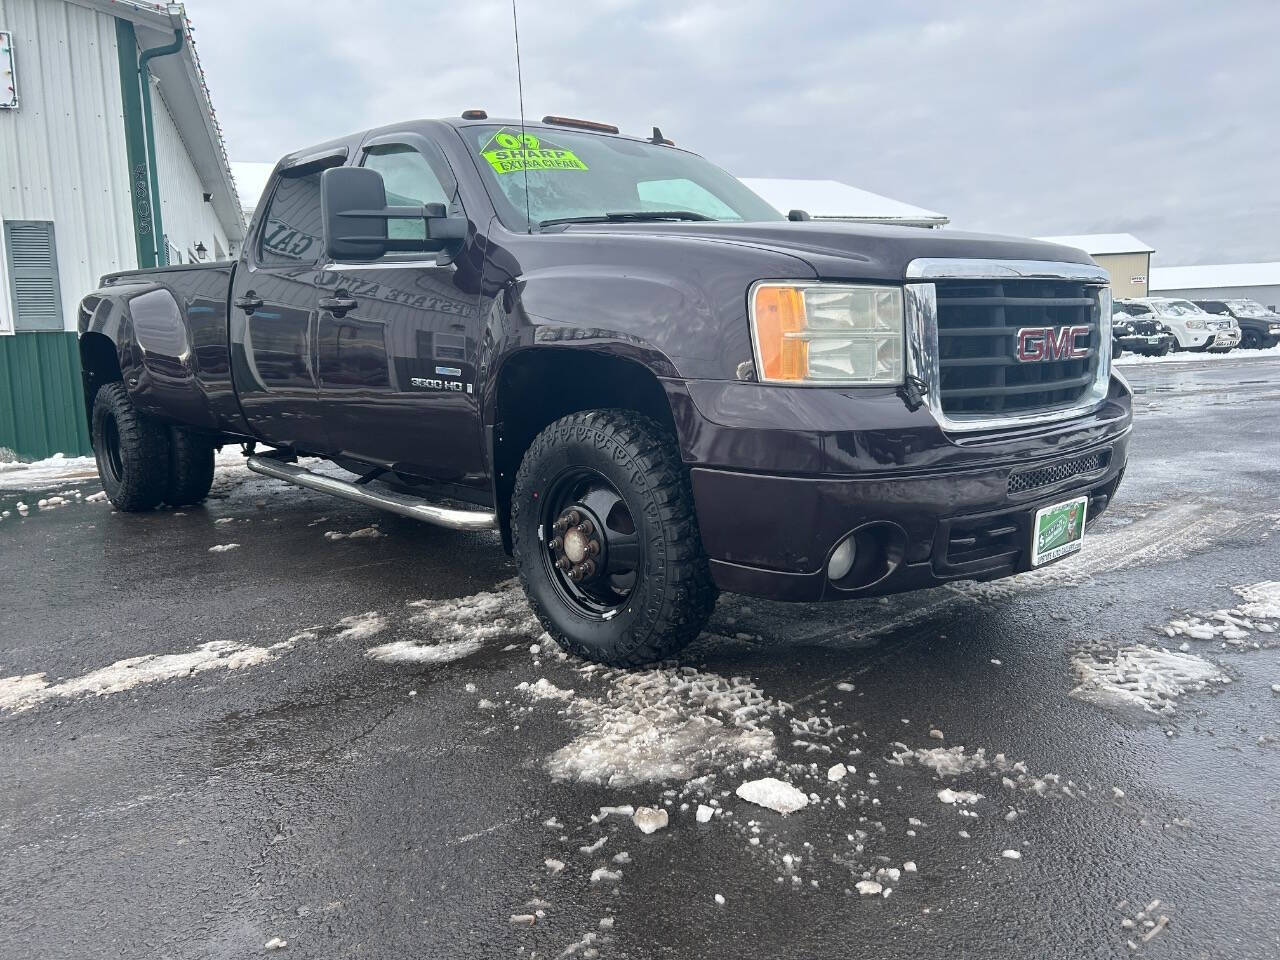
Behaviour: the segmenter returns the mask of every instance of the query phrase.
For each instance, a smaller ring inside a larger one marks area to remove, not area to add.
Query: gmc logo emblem
[[[1017,333],[1016,357],[1021,362],[1037,362],[1084,358],[1090,353],[1087,339],[1091,332],[1091,327],[1082,325],[1066,327],[1036,327],[1020,328]],[[1081,345],[1080,338],[1086,341]]]

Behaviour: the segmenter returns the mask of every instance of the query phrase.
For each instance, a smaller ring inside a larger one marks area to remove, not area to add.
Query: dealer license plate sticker
[[[1088,502],[1088,497],[1083,496],[1066,502],[1042,508],[1037,511],[1033,525],[1032,566],[1038,566],[1081,550]]]

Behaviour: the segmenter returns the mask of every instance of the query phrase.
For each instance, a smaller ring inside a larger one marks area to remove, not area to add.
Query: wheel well
[[[85,333],[80,338],[79,346],[87,417],[92,425],[92,412],[96,394],[102,385],[123,380],[115,345],[106,335],[99,333]]]
[[[497,388],[493,444],[496,504],[504,546],[510,552],[509,508],[512,488],[524,452],[544,428],[564,416],[583,410],[613,408],[633,410],[654,419],[675,433],[675,424],[667,396],[655,375],[638,362],[588,351],[547,347],[523,351],[503,364]]]

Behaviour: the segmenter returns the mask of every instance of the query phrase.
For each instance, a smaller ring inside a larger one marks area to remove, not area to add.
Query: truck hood
[[[1088,264],[1094,262],[1080,249],[1027,239],[956,231],[826,221],[737,223],[717,221],[610,224],[572,224],[565,229],[573,233],[599,233],[620,236],[661,236],[718,243],[739,243],[796,257],[806,261],[820,278],[895,281],[904,279],[908,263],[917,258],[948,258],[1055,261]]]

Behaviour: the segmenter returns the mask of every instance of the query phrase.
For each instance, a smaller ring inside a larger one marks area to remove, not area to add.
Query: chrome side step
[[[420,498],[390,490],[372,490],[365,486],[314,472],[295,464],[286,463],[268,456],[249,456],[246,462],[248,469],[259,474],[391,512],[403,516],[446,528],[467,531],[496,529],[497,523],[496,514],[490,511],[458,509],[438,506]]]

